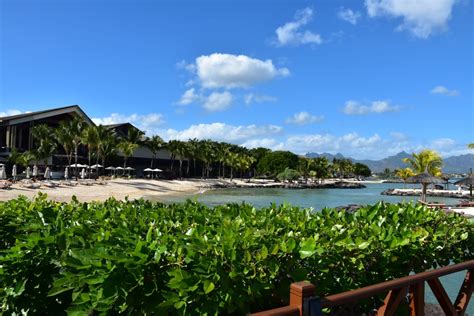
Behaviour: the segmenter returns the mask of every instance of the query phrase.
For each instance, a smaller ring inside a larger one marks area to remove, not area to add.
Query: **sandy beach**
[[[95,201],[103,201],[111,197],[114,197],[121,200],[127,197],[131,199],[138,199],[147,196],[159,197],[173,195],[198,193],[216,187],[224,187],[237,185],[242,186],[274,186],[276,182],[269,180],[252,180],[249,184],[246,180],[234,179],[232,183],[227,179],[211,179],[205,180],[197,179],[175,180],[124,179],[118,179],[108,180],[106,185],[95,184],[91,185],[84,185],[80,184],[73,186],[60,185],[54,188],[50,188],[43,185],[38,189],[23,188],[19,183],[13,184],[11,188],[0,190],[0,201],[4,201],[16,198],[21,195],[23,195],[31,199],[38,195],[39,192],[47,194],[49,199],[64,202],[70,201],[74,194],[82,202]]]

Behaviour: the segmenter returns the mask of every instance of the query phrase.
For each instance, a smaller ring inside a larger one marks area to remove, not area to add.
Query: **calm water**
[[[375,184],[367,184],[367,188],[361,189],[315,189],[293,190],[277,188],[225,189],[211,190],[201,194],[173,197],[160,198],[161,201],[168,202],[180,202],[190,198],[211,206],[235,202],[239,203],[244,202],[250,203],[257,207],[264,207],[274,203],[278,204],[287,203],[298,206],[305,207],[311,207],[316,211],[320,210],[325,207],[331,207],[344,206],[350,204],[372,204],[382,200],[389,202],[395,202],[417,200],[417,197],[384,196],[379,193],[390,188],[400,188],[404,184],[382,183]],[[445,277],[441,278],[443,284],[450,297],[454,301],[465,274],[465,271]],[[458,203],[457,199],[448,198],[428,197],[428,201],[443,202],[449,205]],[[426,301],[434,303],[437,302],[427,284],[426,287]],[[469,315],[474,315],[474,303],[471,302],[468,311]],[[406,187],[412,188],[413,184]]]
[[[221,189],[208,191],[202,194],[161,198],[159,199],[166,202],[179,202],[188,198],[197,200],[210,206],[234,202],[240,203],[245,201],[258,207],[263,207],[273,203],[279,204],[286,203],[303,207],[311,207],[316,210],[320,210],[324,207],[333,207],[342,206],[350,204],[372,204],[382,200],[389,202],[395,202],[417,200],[417,197],[384,196],[379,193],[390,188],[399,188],[403,186],[402,184],[385,183],[377,183],[375,184],[367,184],[367,188],[361,189],[310,189],[294,190],[278,188],[257,188]],[[444,202],[447,204],[454,204],[458,202],[456,199],[448,198],[429,197],[428,201]],[[408,185],[411,189],[414,185]]]

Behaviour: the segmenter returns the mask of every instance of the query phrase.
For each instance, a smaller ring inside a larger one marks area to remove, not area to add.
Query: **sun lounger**
[[[50,181],[43,181],[43,185],[50,188],[58,187],[59,185],[60,184]]]
[[[446,204],[444,203],[431,202],[427,202],[419,200],[418,199],[418,203],[419,203],[429,208],[445,208],[446,206]]]
[[[41,188],[41,183],[35,182],[25,182],[21,184],[22,187],[30,189],[37,189]]]
[[[457,206],[462,207],[474,207],[474,201],[464,200],[462,200],[460,204]]]
[[[69,186],[76,186],[78,183],[75,181],[65,180],[67,181],[63,181],[59,183],[62,185]]]
[[[9,181],[1,181],[0,184],[0,189],[9,189],[11,186],[13,184]]]

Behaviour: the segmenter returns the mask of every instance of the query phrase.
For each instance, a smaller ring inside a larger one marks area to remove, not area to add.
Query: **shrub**
[[[473,258],[474,235],[473,224],[461,216],[428,209],[420,205],[380,203],[362,208],[353,213],[325,208],[320,212],[283,205],[257,209],[247,204],[230,204],[211,208],[195,202],[168,205],[141,200],[122,202],[112,199],[102,203],[52,202],[42,196],[34,201],[21,198],[0,204],[0,306],[3,313],[60,314],[82,315],[87,314],[241,314],[282,304],[279,298],[287,295],[290,282],[306,279],[316,283],[320,296],[407,275],[412,271],[419,271]]]

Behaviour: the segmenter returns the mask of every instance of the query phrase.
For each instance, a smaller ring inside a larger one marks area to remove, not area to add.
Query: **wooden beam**
[[[473,293],[474,289],[474,270],[468,270],[464,279],[463,284],[462,284],[458,295],[455,301],[454,305],[455,309],[459,316],[463,316],[465,313],[471,297]]]
[[[444,312],[446,316],[457,316],[457,313],[450,299],[440,281],[439,278],[436,278],[428,280],[428,283]]]
[[[270,310],[268,310],[252,314],[249,314],[249,316],[300,316],[300,312],[299,308],[292,306],[286,306],[284,307],[278,308]]]
[[[410,301],[409,305],[410,309],[410,316],[424,316],[425,300],[425,283],[423,282],[419,282],[421,283],[411,285],[409,291]]]
[[[388,292],[387,296],[384,300],[384,304],[377,310],[377,316],[390,316],[395,315],[395,314],[400,303],[402,299],[407,296],[406,295],[408,290],[407,286],[403,288],[395,289]]]

